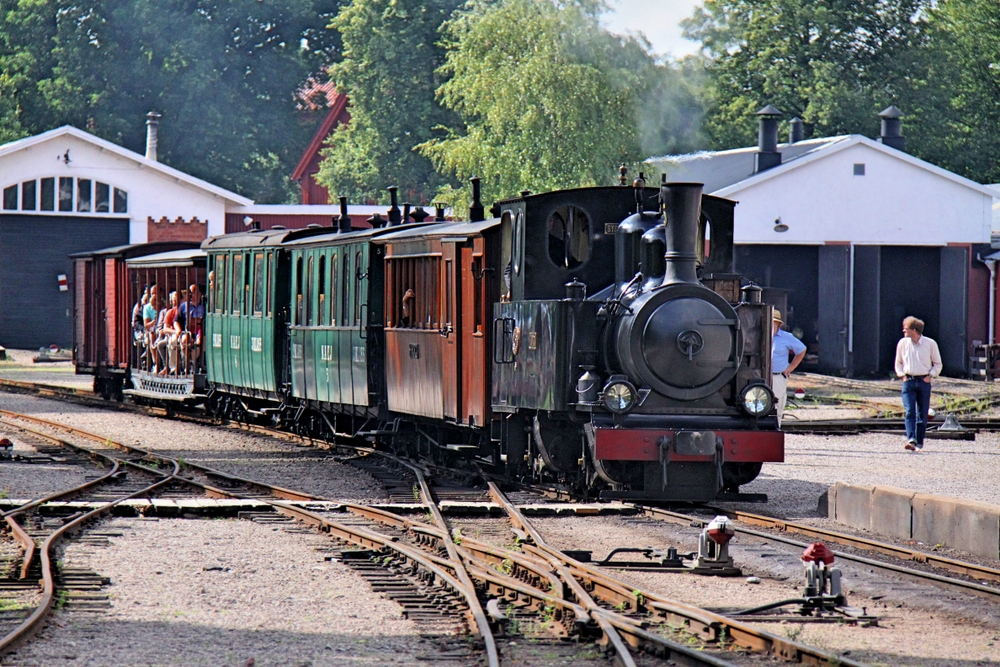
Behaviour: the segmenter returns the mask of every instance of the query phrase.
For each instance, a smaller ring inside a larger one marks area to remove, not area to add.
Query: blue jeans
[[[902,400],[905,412],[904,419],[907,440],[913,440],[919,445],[923,445],[928,418],[931,390],[931,383],[926,382],[921,378],[904,380],[902,388]]]

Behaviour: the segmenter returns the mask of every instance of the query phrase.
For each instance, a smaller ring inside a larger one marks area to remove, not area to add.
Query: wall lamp
[[[789,229],[788,225],[782,222],[780,216],[774,220],[774,232],[785,232]]]

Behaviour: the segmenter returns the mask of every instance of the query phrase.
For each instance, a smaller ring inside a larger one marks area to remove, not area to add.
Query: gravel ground
[[[240,475],[324,497],[346,501],[369,502],[384,500],[387,496],[379,484],[370,476],[354,467],[338,463],[324,450],[298,446],[276,439],[231,429],[223,429],[75,405],[24,395],[0,393],[0,408],[67,424],[129,444]],[[30,483],[31,475],[21,476],[29,466],[21,464],[0,464],[0,489],[11,487],[10,497],[16,497],[15,486],[26,497],[39,497],[46,486],[39,481],[38,487]],[[15,430],[6,433],[17,445],[25,443]],[[56,488],[65,488],[68,483]]]
[[[863,627],[834,623],[826,624],[794,622],[763,623],[764,629],[877,667],[946,667],[1000,664],[1000,610],[988,601],[922,585],[888,575],[875,575],[865,568],[837,562],[844,575],[844,590],[850,605],[864,608],[879,618],[878,627]],[[739,536],[731,545],[731,554],[745,576],[734,578],[701,577],[696,575],[632,571],[609,569],[610,573],[636,586],[671,598],[707,608],[737,610],[801,596],[804,582],[803,571],[797,553],[781,545]],[[532,522],[555,548],[592,549],[597,560],[618,546],[676,546],[680,552],[697,551],[697,530],[644,518],[597,517],[537,519]],[[760,584],[747,583],[747,576],[761,577]]]
[[[76,375],[74,365],[69,361],[63,361],[51,363],[34,363],[32,359],[40,353],[36,350],[15,350],[7,349],[6,354],[6,360],[0,360],[0,377],[13,380],[69,387],[76,389],[91,390],[93,386],[93,377],[86,375]]]
[[[111,609],[98,613],[60,609],[38,639],[2,661],[8,667],[44,667],[70,665],[75,667],[196,666],[243,666],[253,657],[255,667],[275,665],[299,667],[456,664],[440,659],[433,641],[420,638],[417,626],[401,617],[399,606],[373,593],[358,576],[341,563],[324,561],[314,547],[325,539],[243,521],[164,520],[160,521],[115,519],[105,522],[101,528],[123,532],[103,549],[77,543],[69,545],[62,557],[68,567],[90,568],[113,580],[104,590],[111,598]]]
[[[31,499],[40,498],[85,483],[88,473],[96,474],[98,467],[86,468],[77,465],[57,462],[45,463],[29,463],[0,460],[0,497],[15,499]],[[0,437],[7,436],[14,442],[14,455],[33,454],[37,450],[14,433],[4,432],[0,428]]]

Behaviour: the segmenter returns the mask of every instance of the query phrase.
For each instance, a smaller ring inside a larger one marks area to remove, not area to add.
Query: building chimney
[[[158,112],[152,111],[146,114],[147,122],[147,132],[145,158],[155,161],[157,160],[158,128],[159,122],[162,114]]]
[[[782,112],[770,104],[756,113],[759,118],[758,151],[755,155],[755,166],[754,173],[758,173],[781,164],[781,154],[777,151],[778,135],[778,119],[782,116]]]
[[[804,138],[804,124],[801,118],[795,117],[790,122],[788,143],[793,144],[802,141]]]
[[[895,106],[890,106],[878,114],[881,119],[881,135],[878,140],[883,144],[901,151],[905,151],[905,139],[901,134],[901,123],[900,119],[903,115],[901,111]]]

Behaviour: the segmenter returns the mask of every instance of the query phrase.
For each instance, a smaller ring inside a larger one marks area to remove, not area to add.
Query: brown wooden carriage
[[[467,426],[483,427],[490,421],[491,312],[500,295],[498,272],[499,220],[485,222],[439,225],[402,231],[376,239],[374,243],[385,246],[385,359],[388,408],[392,412],[443,420]]]

